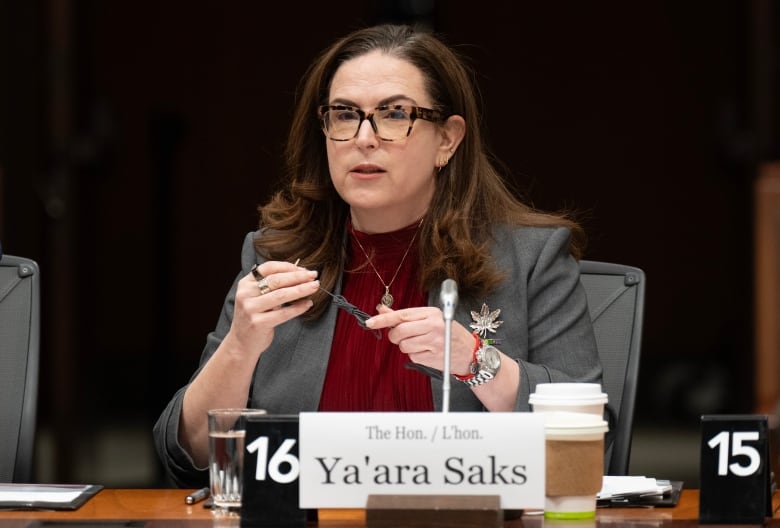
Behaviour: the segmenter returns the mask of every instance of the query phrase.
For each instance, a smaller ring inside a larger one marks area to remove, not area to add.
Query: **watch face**
[[[500,356],[500,352],[494,347],[490,345],[487,345],[482,348],[482,355],[481,362],[486,369],[495,372],[500,366],[501,359]]]

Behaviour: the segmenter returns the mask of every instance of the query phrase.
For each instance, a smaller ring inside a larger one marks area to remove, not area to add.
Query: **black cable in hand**
[[[333,302],[337,307],[346,311],[354,317],[358,323],[363,329],[371,331],[378,340],[381,340],[382,335],[380,330],[368,328],[365,322],[370,316],[366,313],[362,311],[354,305],[350,303],[341,295],[335,295],[322,288],[319,288],[333,298]]]

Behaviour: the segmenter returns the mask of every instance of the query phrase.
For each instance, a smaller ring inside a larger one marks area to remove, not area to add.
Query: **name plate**
[[[542,509],[545,503],[545,449],[544,418],[542,414],[512,412],[506,413],[300,413],[300,508],[365,508],[369,495],[499,495],[502,509]]]

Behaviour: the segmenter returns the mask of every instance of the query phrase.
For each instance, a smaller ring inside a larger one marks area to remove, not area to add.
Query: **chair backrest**
[[[605,452],[605,475],[628,475],[634,412],[639,369],[645,296],[645,273],[639,268],[619,264],[580,260],[581,282],[585,289],[601,362],[603,366],[603,390],[607,393],[609,404],[615,413],[616,423],[611,424],[612,443]]]
[[[35,261],[9,255],[0,255],[0,482],[30,482],[32,477],[32,467],[36,421],[38,386],[40,321],[40,294],[39,269]]]

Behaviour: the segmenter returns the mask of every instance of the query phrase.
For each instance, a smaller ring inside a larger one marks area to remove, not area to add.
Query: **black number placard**
[[[699,518],[701,523],[726,524],[762,524],[765,518],[772,515],[771,506],[771,467],[769,455],[768,420],[765,415],[702,415],[701,421],[700,494]]]
[[[241,527],[265,526],[284,527],[304,527],[306,523],[306,511],[299,508],[299,421],[297,415],[266,415],[253,417],[248,420],[246,428],[241,516]]]

